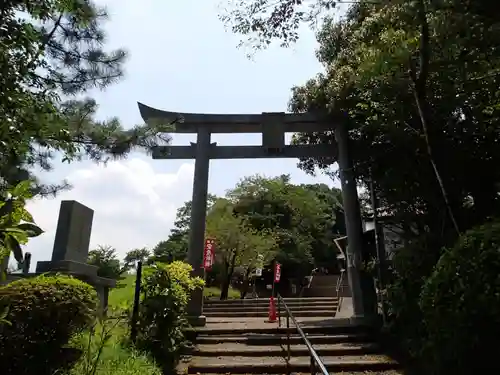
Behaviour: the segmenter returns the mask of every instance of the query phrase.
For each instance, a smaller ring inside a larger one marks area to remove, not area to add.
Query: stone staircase
[[[211,300],[205,301],[203,310],[206,317],[223,317],[227,318],[234,317],[268,317],[269,299],[260,298],[262,299],[226,300],[227,301]],[[286,304],[291,310],[294,317],[334,317],[338,307],[339,302],[338,298],[327,297],[325,298],[317,297],[319,298],[286,298]]]
[[[216,310],[208,310],[220,314],[225,311],[232,314],[238,313],[243,315],[217,318],[219,315],[210,315],[205,308],[208,322],[207,326],[196,330],[195,345],[189,362],[184,370],[188,374],[275,374],[310,373],[310,355],[302,339],[293,325],[288,331],[290,335],[290,365],[286,364],[287,352],[287,335],[286,320],[282,317],[282,325],[280,329],[276,323],[265,323],[268,307],[261,301],[257,301],[258,308],[254,307],[248,302],[209,302],[210,307]],[[329,311],[328,317],[322,318],[305,316],[301,319],[297,317],[305,334],[331,374],[378,374],[391,375],[400,374],[398,363],[383,355],[380,348],[375,342],[367,327],[349,324],[346,319],[333,319],[336,301],[330,298],[330,305],[325,299],[305,298],[300,301],[296,299],[285,299],[293,314],[308,311],[315,311],[317,305],[321,307],[317,311]],[[255,318],[255,312],[266,314],[259,318]],[[252,318],[247,317],[246,312],[252,313]],[[238,304],[244,308],[237,308]]]
[[[301,296],[310,298],[319,297],[337,297],[337,292],[336,288],[339,280],[340,275],[315,275],[312,279],[310,287],[304,289]],[[339,297],[351,297],[349,286],[348,285],[347,276],[345,274],[339,287]]]

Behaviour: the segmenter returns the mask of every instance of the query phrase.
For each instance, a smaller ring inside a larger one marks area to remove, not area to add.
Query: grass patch
[[[122,319],[118,324],[110,319],[102,325],[96,325],[93,332],[88,331],[73,340],[72,346],[81,349],[84,353],[80,359],[71,370],[68,375],[163,375],[161,371],[151,358],[129,346],[127,340],[129,332],[126,319]],[[117,287],[110,290],[108,304],[111,316],[132,308],[135,288],[135,275],[128,275],[117,282]],[[208,298],[220,298],[220,288],[214,287],[204,288],[204,296]],[[228,299],[240,299],[240,294],[237,289],[229,288]],[[98,355],[100,358],[96,361]]]
[[[125,322],[118,323],[108,320],[103,325],[97,324],[93,332],[88,331],[74,339],[73,347],[81,349],[84,353],[80,359],[72,369],[69,375],[149,375],[162,375],[161,371],[147,355],[140,353],[126,344],[126,337],[128,330]]]
[[[135,275],[128,275],[117,283],[117,287],[112,289],[109,294],[109,304],[110,308],[119,309],[131,308],[133,303],[135,284]],[[206,287],[203,291],[204,297],[212,299],[220,297],[221,290],[217,287]],[[228,299],[239,299],[241,295],[239,291],[230,287],[228,293]]]
[[[132,307],[133,303],[135,288],[135,283],[136,275],[126,275],[123,279],[118,281],[116,287],[111,289],[109,295],[108,304],[109,308],[114,309],[120,309],[124,310]]]
[[[203,295],[204,293],[204,297],[212,299],[216,298],[220,298],[221,291],[220,288],[216,287],[207,287],[209,288],[204,288]],[[237,290],[230,287],[228,293],[228,299],[240,299],[240,292]]]
[[[72,346],[81,349],[84,353],[80,359],[70,371],[69,375],[162,375],[162,372],[150,357],[136,350],[127,344],[129,332],[127,318],[122,319],[118,322],[110,318],[102,324],[97,324],[93,332],[88,331],[73,340]],[[109,316],[120,314],[131,308],[133,304],[135,285],[135,275],[128,275],[123,279],[118,281],[117,287],[110,290],[108,304]]]

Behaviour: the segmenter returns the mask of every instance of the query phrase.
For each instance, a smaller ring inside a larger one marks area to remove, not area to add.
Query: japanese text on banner
[[[214,262],[215,251],[214,246],[215,248],[215,240],[210,238],[207,238],[205,242],[204,255],[203,264],[203,268],[208,271],[211,270]]]

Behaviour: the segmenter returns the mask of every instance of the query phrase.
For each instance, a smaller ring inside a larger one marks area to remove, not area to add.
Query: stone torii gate
[[[339,166],[348,240],[347,261],[348,280],[352,293],[354,318],[362,318],[371,313],[365,310],[363,293],[360,282],[360,267],[363,245],[363,231],[357,192],[348,146],[347,119],[332,119],[332,116],[326,116],[310,113],[293,114],[289,113],[235,114],[213,114],[177,113],[160,110],[138,103],[140,113],[146,124],[155,121],[176,123],[173,133],[197,133],[197,142],[187,146],[158,146],[153,152],[153,159],[195,159],[190,232],[189,238],[188,261],[193,266],[193,275],[203,277],[202,261],[204,247],[209,169],[210,159],[294,158],[313,157],[332,157],[337,155]],[[304,145],[285,145],[285,132],[317,132],[334,130],[338,149],[331,145],[318,144]],[[211,141],[211,133],[262,133],[262,146],[219,146]],[[203,314],[203,291],[197,291],[192,296],[188,309],[190,323],[197,326],[204,326],[206,320]]]

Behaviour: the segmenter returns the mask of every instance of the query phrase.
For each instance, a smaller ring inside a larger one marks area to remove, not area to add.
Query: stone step
[[[251,345],[273,345],[280,344],[285,345],[287,341],[287,336],[284,334],[245,334],[236,336],[232,335],[204,336],[202,334],[195,339],[198,344],[241,343]],[[351,334],[340,334],[336,335],[320,334],[308,334],[307,338],[313,345],[326,344],[369,342],[370,336],[364,333],[353,333]],[[290,342],[292,345],[303,344],[303,339],[295,332],[290,335]]]
[[[254,299],[243,299],[223,300],[223,301],[216,299],[204,299],[204,305],[243,305],[259,303],[269,304],[269,298],[258,298]],[[284,298],[284,300],[287,305],[295,303],[308,303],[319,302],[338,301],[338,298],[334,297],[307,297],[303,298]]]
[[[228,357],[239,356],[250,357],[275,356],[277,357],[287,355],[287,346],[285,342],[280,345],[268,346],[260,345],[252,345],[232,343],[225,342],[217,344],[198,344],[191,355],[198,357]],[[316,353],[320,356],[335,356],[354,355],[375,354],[380,353],[380,347],[372,343],[339,343],[337,344],[323,344],[314,346]],[[303,356],[308,356],[309,352],[305,344],[290,345],[290,353],[292,357]]]
[[[203,357],[195,356],[189,364],[188,371],[189,374],[205,373],[216,374],[283,374],[291,372],[310,372],[310,360],[309,356],[292,357],[288,366],[284,357],[278,356],[259,357],[233,356],[229,361],[227,357]],[[376,371],[398,369],[399,367],[398,363],[386,356],[382,355],[348,355],[344,356],[324,356],[321,358],[328,371],[335,373],[342,371]]]
[[[239,312],[225,311],[210,311],[204,310],[203,313],[206,317],[268,317],[268,311],[243,311]],[[292,312],[294,317],[335,317],[336,309],[330,309],[328,310],[308,310],[294,311]],[[283,312],[282,317],[285,316]]]
[[[345,371],[337,372],[330,372],[329,375],[405,375],[405,372],[398,370],[390,370],[386,371],[355,371],[343,372]],[[294,372],[293,375],[310,375],[310,374],[309,370],[308,372]],[[208,374],[206,373],[202,375],[217,375],[215,374]],[[249,373],[247,374],[238,374],[241,375],[252,375]],[[285,373],[281,375],[289,375]],[[267,375],[267,373],[262,374]]]
[[[193,330],[196,334],[197,337],[204,336],[210,336],[215,337],[224,335],[229,336],[250,334],[265,335],[286,335],[287,331],[292,335],[297,335],[297,328],[293,327],[287,328],[283,327],[277,327],[277,323],[269,323],[269,327],[254,327],[256,326],[240,327],[230,326],[230,323],[223,323],[229,327],[227,328],[199,327]],[[349,325],[343,324],[333,325],[323,325],[311,326],[303,324],[301,325],[302,331],[307,334],[327,334],[336,335],[343,334],[364,333],[371,328],[370,327],[359,325]]]
[[[224,308],[219,308],[207,307],[203,308],[203,314],[210,313],[263,313],[267,314],[269,310],[269,306],[255,307],[250,307],[230,308],[232,309]],[[294,316],[298,313],[304,311],[317,311],[315,310],[324,311],[331,311],[336,312],[338,306],[332,305],[330,306],[311,306],[291,307],[290,310]],[[285,309],[280,309],[282,317],[286,315]],[[278,313],[277,308],[275,313]]]
[[[269,306],[269,302],[265,303],[243,305],[204,305],[203,307],[204,311],[208,310],[212,311],[217,311],[221,310],[228,311],[235,311],[253,309],[251,310],[267,309]],[[328,302],[314,303],[286,304],[293,312],[296,309],[311,309],[336,308],[340,302],[336,301],[330,301]]]

